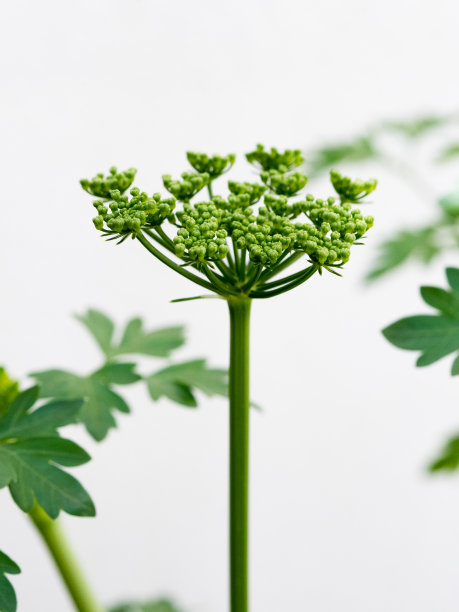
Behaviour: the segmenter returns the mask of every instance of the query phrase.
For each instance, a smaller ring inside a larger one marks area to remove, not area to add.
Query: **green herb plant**
[[[81,375],[59,369],[36,372],[30,375],[39,383],[21,392],[18,383],[12,380],[4,369],[0,367],[0,488],[8,487],[17,506],[30,517],[51,555],[77,610],[81,612],[103,612],[71,550],[58,519],[61,511],[80,517],[95,516],[95,506],[87,491],[67,470],[88,462],[91,458],[81,447],[60,433],[68,425],[82,424],[95,441],[103,441],[110,430],[116,426],[115,412],[127,413],[131,410],[118,388],[137,383],[144,383],[151,398],[154,402],[164,398],[193,409],[197,406],[196,393],[227,396],[227,371],[209,367],[203,358],[168,364],[144,375],[138,372],[137,363],[125,357],[142,356],[166,359],[185,342],[184,327],[177,326],[145,331],[141,318],[133,318],[119,334],[112,320],[102,312],[91,310],[78,318],[92,335],[104,355],[101,366],[89,374]],[[6,574],[19,573],[19,568],[5,553],[0,553],[0,612],[15,612],[17,607],[15,592]],[[118,612],[179,612],[172,603],[162,600],[143,604],[128,604],[113,609]]]
[[[299,286],[323,270],[339,275],[339,271],[349,259],[352,245],[359,243],[373,223],[373,216],[364,216],[353,205],[365,199],[376,187],[376,180],[354,181],[334,170],[329,176],[337,196],[324,199],[301,195],[308,177],[297,169],[304,162],[299,150],[269,150],[259,145],[245,157],[259,173],[258,180],[251,182],[227,181],[227,194],[216,194],[215,182],[232,168],[236,158],[232,154],[224,156],[189,152],[187,158],[191,168],[176,180],[168,174],[163,176],[163,187],[171,194],[165,197],[160,192],[149,195],[133,185],[135,169],[119,172],[113,167],[107,176],[100,174],[81,181],[82,188],[96,199],[93,203],[97,213],[93,220],[94,225],[106,239],[121,243],[130,238],[136,240],[154,258],[208,292],[195,298],[217,297],[227,302],[230,322],[229,415],[230,449],[229,499],[230,567],[230,612],[248,612],[248,550],[249,406],[249,356],[251,303],[280,295]],[[296,271],[287,273],[292,264],[296,264]]]

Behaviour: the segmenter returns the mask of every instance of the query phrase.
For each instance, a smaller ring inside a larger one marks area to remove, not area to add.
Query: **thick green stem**
[[[83,574],[77,561],[66,540],[58,520],[51,519],[43,510],[40,506],[36,505],[29,514],[30,518],[42,537],[52,557],[72,599],[78,612],[104,612],[104,609],[97,602]]]
[[[230,501],[229,508],[230,552],[230,612],[248,612],[248,508],[249,454],[249,412],[250,408],[249,387],[249,361],[250,315],[251,299],[236,297],[228,299],[230,318],[230,359],[229,382],[230,418]]]

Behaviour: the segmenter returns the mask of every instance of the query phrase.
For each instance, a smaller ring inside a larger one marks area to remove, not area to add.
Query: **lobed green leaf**
[[[58,428],[76,422],[82,406],[82,400],[64,401],[53,401],[33,410],[38,397],[38,387],[34,386],[17,395],[0,417],[0,488],[8,486],[13,499],[24,512],[30,512],[37,501],[51,518],[56,518],[62,510],[70,514],[81,516],[93,516],[95,512],[94,504],[86,491],[75,478],[62,470],[60,466],[69,467],[77,466],[87,462],[91,457],[75,443],[59,436]]]
[[[17,601],[15,592],[11,583],[5,574],[19,574],[21,570],[13,560],[0,550],[0,612],[16,612],[17,608]]]
[[[146,378],[147,386],[150,395],[154,401],[158,401],[161,397],[166,397],[170,400],[188,407],[197,407],[197,402],[194,391],[198,390],[209,396],[216,395],[228,396],[227,371],[222,369],[208,368],[205,359],[197,359],[169,366],[158,371]]]

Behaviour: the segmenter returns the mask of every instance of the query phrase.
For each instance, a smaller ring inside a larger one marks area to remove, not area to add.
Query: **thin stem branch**
[[[215,289],[211,283],[197,276],[185,268],[177,264],[171,260],[149,242],[141,232],[135,236],[143,246],[153,255],[172,269],[197,284],[211,291],[215,291]]]
[[[252,298],[265,298],[274,297],[292,289],[297,287],[306,281],[319,269],[314,265],[303,271],[303,275],[298,277],[295,281],[283,285],[271,291],[253,291],[248,295]]]
[[[260,279],[263,282],[268,280],[288,267],[298,260],[304,253],[296,251],[292,253],[289,257],[281,258],[273,268],[265,270]]]
[[[51,555],[73,601],[78,612],[105,612],[96,600],[68,543],[58,520],[51,519],[37,503],[29,514],[30,518],[40,534]]]

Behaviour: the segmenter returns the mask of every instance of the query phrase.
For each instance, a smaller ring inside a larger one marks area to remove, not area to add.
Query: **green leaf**
[[[135,364],[109,364],[85,378],[63,370],[48,370],[31,374],[40,384],[40,397],[73,400],[77,398],[82,398],[83,402],[78,414],[78,420],[84,424],[88,432],[95,440],[100,441],[104,439],[110,429],[116,427],[116,421],[112,413],[115,409],[124,413],[129,413],[129,408],[124,399],[111,388],[111,384],[126,384],[137,381],[141,378],[133,371]]]
[[[176,326],[149,331],[144,330],[141,318],[132,318],[125,327],[119,343],[114,340],[115,330],[114,324],[109,317],[100,311],[90,310],[76,318],[84,324],[93,336],[108,360],[121,355],[140,354],[155,357],[168,357],[172,351],[184,344],[185,339],[183,326]]]
[[[5,411],[7,406],[12,402],[17,395],[19,391],[18,383],[10,378],[4,368],[0,366],[0,415]]]
[[[442,162],[446,162],[454,159],[459,156],[459,143],[456,143],[449,145],[442,150],[438,156],[437,161]]]
[[[398,132],[408,138],[415,139],[433,130],[446,124],[450,119],[449,117],[431,116],[427,116],[425,117],[421,117],[414,120],[404,121],[386,122],[383,126],[387,129]]]
[[[459,320],[442,315],[419,315],[401,319],[383,330],[384,335],[393,345],[406,350],[418,350],[422,352],[417,362],[418,367],[432,364],[447,355],[459,349]]]
[[[333,168],[344,162],[349,163],[359,162],[376,158],[379,154],[375,144],[371,136],[364,136],[351,141],[333,146],[328,146],[317,149],[306,156],[306,165],[308,169],[308,173],[312,175],[317,175],[324,172],[328,172]]]
[[[175,604],[168,600],[161,599],[145,603],[131,603],[120,605],[110,609],[109,612],[181,612],[180,608],[177,608]]]
[[[160,398],[165,397],[176,403],[193,408],[197,407],[197,401],[190,388],[187,386],[175,381],[163,378],[159,376],[152,375],[146,379],[148,391],[151,397],[154,401],[158,401]]]
[[[146,378],[147,386],[153,400],[157,401],[162,397],[167,397],[177,403],[191,407],[198,406],[193,391],[198,390],[209,396],[216,395],[228,396],[227,370],[208,368],[205,359],[198,359],[172,365],[158,371]]]
[[[429,305],[439,310],[444,314],[453,318],[459,318],[459,294],[454,293],[440,288],[428,286],[423,286],[420,290],[423,300]]]
[[[392,238],[381,244],[379,248],[380,252],[378,257],[373,267],[366,276],[367,281],[375,280],[399,267],[411,258],[420,260],[424,263],[428,263],[437,255],[441,252],[441,248],[437,245],[436,227],[430,226],[419,230],[399,232]]]
[[[451,371],[451,375],[454,376],[459,375],[459,354],[455,359],[452,365]]]
[[[457,291],[459,278],[459,270],[452,268],[447,268],[447,275],[452,291],[434,287],[421,287],[421,294],[425,302],[439,311],[437,315],[418,315],[404,318],[394,323],[383,330],[384,335],[393,345],[406,350],[417,350],[422,352],[417,362],[418,366],[430,365],[449,354],[459,350],[459,295]],[[452,370],[453,375],[459,374],[459,363],[456,357]]]
[[[94,337],[96,341],[104,353],[105,354],[109,353],[114,332],[114,323],[105,314],[97,310],[89,309],[85,315],[77,315],[76,318],[83,323]]]
[[[459,216],[459,192],[457,191],[449,194],[439,199],[439,204],[446,214],[454,220]]]
[[[456,292],[457,293],[459,293],[459,269],[448,267],[450,268],[446,268],[446,274],[448,282],[452,290]]]
[[[134,371],[136,367],[136,363],[108,363],[92,374],[92,378],[96,378],[106,385],[111,384],[125,385],[135,383],[142,378]]]
[[[127,323],[119,345],[111,348],[110,357],[129,354],[139,354],[157,357],[168,357],[172,351],[183,345],[185,341],[184,326],[177,326],[159,329],[147,332],[143,328],[143,324],[141,318],[134,318]]]
[[[38,387],[33,387],[19,394],[0,417],[0,487],[8,486],[13,497],[19,507],[25,512],[29,512],[37,501],[51,518],[56,518],[61,510],[79,516],[94,516],[95,512],[94,505],[88,494],[79,482],[60,468],[80,465],[89,461],[89,455],[72,441],[59,437],[57,428],[75,422],[82,405],[82,401],[53,401],[32,411],[38,395]]]
[[[457,470],[459,467],[459,437],[454,437],[447,441],[447,442],[435,460],[430,463],[429,470],[432,472],[444,471],[451,472]]]
[[[16,612],[17,608],[17,601],[14,589],[5,574],[19,574],[21,570],[13,560],[0,550],[0,612]]]

